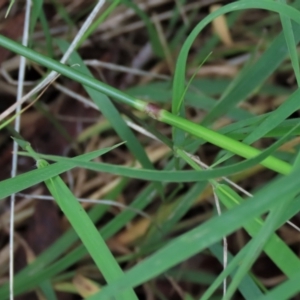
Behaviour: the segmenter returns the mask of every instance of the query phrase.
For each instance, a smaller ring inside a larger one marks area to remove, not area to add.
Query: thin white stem
[[[9,230],[10,234],[9,241],[9,281],[10,299],[13,300],[14,298],[14,216],[15,198],[15,194],[12,194],[10,201],[11,208],[10,213],[10,225]],[[21,117],[19,113],[21,110],[21,103],[18,101],[22,98],[23,92],[24,81],[26,64],[26,58],[22,56],[20,60],[18,79],[18,84],[16,104],[17,102],[16,111],[17,116],[15,120],[15,124],[14,128],[18,133],[20,130],[20,123]],[[29,32],[30,14],[31,4],[31,0],[27,0],[26,4],[23,34],[22,43],[26,47],[28,44]],[[17,173],[18,155],[18,145],[15,141],[13,144],[12,166],[11,173],[11,177],[15,177]]]
[[[154,139],[152,140],[161,141],[158,138],[148,131],[146,130],[142,127],[138,125],[130,120],[125,119],[126,124],[131,128],[138,132],[139,132],[145,136],[149,136],[147,137]]]
[[[237,184],[226,177],[221,177],[223,180],[227,182],[227,183],[235,188],[244,194],[249,197],[253,197],[253,195]],[[200,160],[198,156],[196,156],[192,155],[187,152],[185,152],[185,153],[201,166],[208,170],[209,166],[204,163]],[[296,225],[293,223],[289,221],[286,222],[286,223],[295,229],[299,232],[300,232],[300,228]]]
[[[84,203],[100,204],[105,205],[118,207],[123,209],[127,209],[132,211],[143,217],[144,217],[153,221],[150,215],[147,214],[142,211],[112,200],[101,199],[101,200],[90,199],[82,198],[77,198],[78,201]],[[52,201],[56,200],[51,196],[45,195],[35,195],[20,193],[16,194],[21,197],[28,198],[32,198],[40,200],[47,200]]]
[[[228,245],[226,236],[224,236],[223,239],[223,268],[224,270],[227,268],[228,258]],[[214,199],[218,215],[219,217],[222,214],[220,205],[218,197],[215,191],[215,189],[213,186],[213,191]],[[223,298],[226,294],[227,288],[227,277],[225,277],[223,281]]]
[[[85,33],[92,23],[94,19],[101,9],[104,4],[105,4],[105,0],[99,0],[97,4],[94,8],[92,12],[91,12],[86,20],[81,27],[78,33],[75,37],[67,51],[65,53],[60,61],[61,63],[65,63],[68,59],[77,46],[79,42]]]
[[[157,141],[158,141],[162,142],[149,132],[144,129],[136,124],[130,121],[126,121],[127,125],[138,132],[153,139]],[[249,197],[253,197],[253,195],[237,184],[226,177],[220,177],[230,185],[244,194]],[[210,167],[209,166],[201,161],[199,157],[191,154],[185,151],[184,151],[186,155],[187,155],[203,168],[207,169]],[[285,222],[292,227],[299,232],[300,232],[300,228],[296,225],[293,223],[289,221]]]
[[[81,95],[80,94],[73,91],[68,88],[67,88],[62,85],[57,83],[53,83],[56,89],[69,96],[84,104],[85,106],[90,107],[96,110],[99,110],[98,106],[88,98],[85,97]]]
[[[300,232],[300,228],[296,225],[293,223],[289,221],[285,222],[292,227],[299,232]]]
[[[17,115],[20,112],[22,104],[48,85],[57,76],[57,72],[53,71],[33,89],[23,97],[24,76],[25,72],[26,61],[25,57],[21,57],[20,62],[18,85],[17,99],[16,103],[0,115],[0,121],[16,110]],[[96,16],[104,4],[106,0],[100,0],[95,7],[84,23],[68,49],[65,53],[60,61],[62,63],[66,62],[71,54],[76,48],[80,40],[93,21]],[[13,258],[14,250],[14,217],[15,195],[14,193],[11,197],[10,226],[10,261],[9,265],[10,293],[10,300],[14,300],[14,294],[13,290],[14,286],[14,256]],[[22,44],[27,47],[28,44],[30,14],[31,0],[26,0],[26,9]],[[11,176],[15,177],[17,172],[18,146],[15,142],[13,148],[13,155]],[[15,130],[19,132],[20,126],[20,116],[17,116],[15,123]]]
[[[56,89],[57,89],[69,96],[84,104],[85,106],[93,108],[96,110],[99,110],[98,106],[95,104],[89,99],[57,83],[53,83]],[[142,127],[127,119],[124,119],[124,120],[128,126],[140,133],[153,139],[159,141],[156,137],[148,131],[146,130]],[[66,116],[61,116],[62,118],[67,120]],[[78,121],[78,118],[75,119]],[[90,118],[89,121],[91,120]]]
[[[75,37],[68,49],[63,56],[60,61],[61,63],[65,63],[68,59],[69,57],[76,48],[79,42],[86,31],[90,26],[96,16],[104,4],[106,0],[99,0],[97,4],[84,23]],[[15,111],[17,106],[22,104],[48,85],[57,75],[57,72],[53,71],[52,71],[48,74],[49,75],[43,79],[39,84],[23,97],[21,98],[14,104],[6,110],[0,115],[0,121],[2,120],[9,115],[14,111]]]
[[[172,78],[169,76],[151,72],[144,71],[136,68],[132,68],[115,64],[111,63],[109,63],[93,59],[94,60],[84,60],[85,65],[95,67],[101,67],[120,72],[123,72],[135,75],[144,76],[165,80],[168,80]]]

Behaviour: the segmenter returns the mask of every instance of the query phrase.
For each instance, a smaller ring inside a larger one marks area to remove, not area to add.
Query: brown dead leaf
[[[150,220],[148,219],[140,219],[139,221],[135,222],[132,226],[128,227],[128,229],[117,235],[116,240],[116,241],[122,245],[127,245],[131,243],[137,239],[138,238],[144,235],[148,228],[150,224]]]
[[[212,21],[213,28],[215,32],[219,37],[223,43],[227,46],[231,46],[234,44],[233,43],[228,26],[226,21],[226,17],[223,15],[222,15]],[[213,5],[211,6],[210,7],[210,11],[211,13],[215,11],[221,7],[221,5]]]
[[[77,274],[73,279],[73,283],[79,294],[84,298],[88,297],[98,292],[100,289],[99,285],[93,281],[84,276],[80,274]]]

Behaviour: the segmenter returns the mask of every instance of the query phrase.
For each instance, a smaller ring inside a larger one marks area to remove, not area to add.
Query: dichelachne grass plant
[[[55,18],[46,10],[47,6],[43,1],[33,5],[30,26],[30,46],[26,47],[6,36],[0,34],[0,46],[26,58],[32,65],[26,76],[36,76],[35,69],[46,81],[51,71],[61,75],[49,84],[42,94],[31,97],[29,102],[38,98],[39,103],[21,111],[23,121],[20,136],[9,125],[19,114],[7,115],[8,109],[0,114],[1,150],[10,134],[23,150],[17,153],[27,167],[15,177],[3,176],[0,182],[0,200],[15,194],[22,199],[16,206],[16,246],[25,253],[26,259],[13,278],[13,294],[44,299],[60,299],[60,292],[69,294],[70,299],[201,299],[292,299],[300,293],[299,276],[300,269],[298,215],[300,210],[299,117],[300,76],[297,44],[300,40],[300,1],[240,0],[216,8],[211,4],[180,0],[164,5],[169,1],[149,2],[109,1],[78,39],[77,45],[65,64],[59,62],[58,53],[64,53],[69,49],[76,27],[93,10],[93,6],[78,4],[80,8],[54,3]],[[28,197],[34,198],[35,193],[51,194],[60,209],[55,212],[63,231],[42,250],[32,250],[26,234],[20,239],[20,233],[30,222],[29,215],[35,216],[41,212],[18,193],[25,190]],[[98,199],[103,198],[122,202],[124,209],[119,211],[108,206],[79,204],[78,198]],[[6,260],[0,267],[1,280],[0,299],[9,299]],[[227,45],[217,19],[226,22],[234,40]],[[132,74],[114,73],[118,68],[117,63],[134,69]],[[99,62],[105,69],[113,66],[114,71],[98,70]],[[35,160],[36,168],[28,167],[28,159]],[[222,247],[222,241],[227,236],[228,249]],[[219,201],[218,214],[212,199]],[[3,212],[3,229],[8,222]],[[208,30],[214,22],[215,33]],[[40,128],[47,131],[39,137]],[[137,79],[136,74],[144,74],[142,79]],[[91,59],[87,68],[85,58]],[[139,72],[143,67],[150,71]],[[117,62],[112,65],[104,60]]]

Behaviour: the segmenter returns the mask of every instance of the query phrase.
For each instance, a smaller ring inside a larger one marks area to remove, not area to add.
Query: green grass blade
[[[239,290],[243,296],[247,299],[254,299],[258,297],[263,295],[263,293],[262,292],[253,279],[249,274],[246,274],[239,286]],[[219,261],[222,265],[223,261],[223,254],[224,250],[222,246],[220,244],[216,244],[208,248],[210,249],[210,250]],[[229,251],[228,254],[228,260],[229,266],[234,257]],[[222,282],[223,282],[224,278],[222,278],[218,285],[217,283],[216,289]],[[209,290],[210,289],[214,283],[211,283],[213,284],[209,286]],[[226,277],[230,276],[229,275],[229,271],[227,276]],[[235,274],[235,272],[232,272],[232,274]]]
[[[176,110],[176,106],[173,105],[174,101],[172,104],[172,112],[174,115],[178,115],[184,118],[185,116],[185,107],[183,106],[182,105],[187,92],[192,82],[198,71],[208,58],[210,54],[205,58],[205,59],[199,66],[197,69],[191,77],[187,84],[185,89],[182,94],[177,105],[178,108],[179,106],[179,111]],[[183,147],[183,145],[186,140],[186,133],[183,131],[175,127],[173,127],[172,131],[172,135],[175,148],[176,147]]]
[[[71,229],[61,236],[57,241],[41,254],[29,265],[23,269],[14,278],[15,293],[19,294],[22,292],[27,291],[35,287],[44,280],[49,280],[59,272],[63,271],[80,259],[86,252],[86,248],[82,245],[78,247],[80,251],[72,251],[60,260],[57,262],[53,262],[68,250],[74,243],[78,241],[78,236],[73,229]],[[98,221],[104,214],[108,210],[109,206],[96,206],[89,211],[89,216],[93,222]],[[120,190],[124,189],[127,180],[123,180],[114,190],[107,195],[108,198],[115,199],[120,194]],[[8,295],[8,283],[0,288],[0,295],[1,299],[4,298],[4,295]],[[102,230],[102,231],[105,236],[106,232]],[[121,215],[125,213],[128,211],[124,211]],[[123,224],[127,224],[125,220]],[[67,261],[68,265],[65,265]]]
[[[266,246],[264,250],[277,266],[288,276],[292,276],[299,267],[300,269],[300,261],[289,248],[275,233]],[[226,185],[219,185],[216,190],[218,196],[224,205],[229,209],[231,209],[244,202],[244,200],[236,193]],[[261,229],[264,222],[261,219],[257,218],[246,224],[245,223],[245,228],[248,233],[253,237],[257,235]],[[286,202],[290,204],[293,198],[286,200],[287,196],[283,202],[286,203]],[[275,222],[274,227],[277,229],[280,218]],[[253,199],[249,199],[250,203]],[[284,209],[280,212],[283,213]],[[287,261],[286,258],[290,258]]]
[[[293,166],[293,170],[298,169],[300,168],[300,151],[298,151],[298,153],[295,159]]]
[[[200,300],[210,300],[213,294],[220,285],[222,284],[223,280],[235,272],[238,266],[244,258],[247,252],[248,246],[249,245],[245,245],[239,252],[230,262],[227,266],[216,279],[208,288],[201,297]]]
[[[113,256],[103,239],[87,214],[78,201],[71,192],[60,177],[56,176],[45,181],[45,183],[50,192],[78,235],[90,254],[98,268],[108,283],[118,278],[123,275],[123,272],[115,260]],[[137,298],[133,290],[130,289],[116,296],[117,299],[137,299]],[[49,164],[43,160],[37,160],[38,168],[43,168]]]
[[[218,217],[213,218],[205,223],[176,238],[166,246],[161,249],[151,256],[127,272],[123,278],[121,278],[114,283],[102,289],[100,293],[88,298],[90,300],[99,299],[107,299],[115,293],[115,291],[119,291],[125,288],[136,286],[162,273],[173,266],[197,253],[218,241],[238,228],[277,205],[283,199],[295,194],[300,191],[300,186],[293,178],[300,176],[300,169],[291,174],[277,180],[267,186],[255,195],[251,201],[247,201]],[[274,195],[274,188],[277,191]]]
[[[45,35],[46,44],[47,52],[48,56],[52,58],[54,57],[54,51],[52,42],[52,38],[49,26],[44,10],[42,9],[40,14],[39,17],[43,31]]]
[[[67,165],[53,164],[44,169],[32,171],[0,182],[0,199],[4,198],[12,193],[18,192],[32,185],[48,179],[65,171],[73,167],[80,166],[91,170],[111,173],[123,176],[141,179],[166,182],[186,182],[206,180],[230,175],[241,171],[259,163],[269,165],[275,170],[282,174],[289,174],[293,166],[273,157],[268,156],[282,144],[289,135],[289,132],[288,134],[279,140],[266,150],[262,152],[246,145],[240,144],[251,150],[250,154],[254,157],[248,160],[226,167],[224,167],[213,170],[199,171],[179,171],[175,173],[172,171],[163,171],[143,170],[125,167],[102,163],[88,163],[74,159],[70,159],[61,157],[45,155],[40,155],[40,157],[51,160],[65,162]]]
[[[91,77],[84,74],[76,69],[76,67],[72,68],[43,55],[28,48],[1,35],[0,36],[0,45],[5,48],[9,49],[14,52],[26,57],[30,60],[39,63],[44,66],[48,68],[66,76],[82,84],[90,87],[107,95],[131,106],[139,110],[143,109],[146,105],[141,101],[129,96],[122,92],[117,89],[107,85]]]
[[[245,138],[256,129],[256,126],[245,126],[244,129],[242,125],[241,127],[238,121],[234,126],[227,126],[221,129],[219,132],[227,135],[228,136],[237,140],[242,140]],[[275,128],[271,130],[262,137],[275,137],[277,138],[282,136],[286,134],[299,123],[300,120],[297,118],[293,119],[289,119],[284,121],[279,125]],[[300,128],[296,128],[290,136],[299,135],[300,133]]]
[[[265,159],[266,156],[270,158],[269,154],[275,150],[278,146],[278,142],[254,158],[226,167],[222,167],[213,170],[197,171],[177,171],[176,173],[173,171],[158,171],[139,169],[114,165],[105,163],[93,163],[85,162],[74,159],[48,155],[39,155],[43,158],[60,162],[68,163],[74,167],[80,167],[95,171],[111,173],[117,175],[144,180],[158,180],[164,182],[188,182],[201,181],[220,177],[233,174],[249,168],[255,165],[259,162]],[[47,169],[48,173],[42,172],[28,172],[26,175],[32,177],[38,174],[44,178],[51,172],[51,174],[55,174],[55,169],[50,165]],[[288,174],[291,170],[291,165],[284,163],[285,169],[280,168],[280,171],[287,172],[281,174]],[[22,175],[16,176],[14,182],[20,181]],[[5,183],[9,181],[12,185],[13,179],[5,180]],[[0,182],[0,189],[2,185]],[[0,191],[0,197],[2,194]]]
[[[297,50],[294,35],[292,26],[291,21],[288,17],[284,16],[281,15],[280,17],[286,41],[287,46],[289,53],[295,76],[297,81],[298,87],[300,87],[300,76],[299,63]],[[286,0],[279,0],[280,3],[282,3],[286,4]]]
[[[265,245],[264,250],[270,258],[285,275],[291,279],[300,267],[300,262],[296,255],[291,250],[276,234],[273,234],[267,244]],[[235,257],[223,272],[219,275],[215,281],[205,292],[201,298],[201,300],[208,300],[214,292],[223,281],[227,277],[232,273],[234,269],[241,265],[244,260],[248,256],[252,257],[248,249],[251,244],[247,244]],[[245,201],[236,193],[226,185],[219,185],[216,190],[219,198],[228,209],[232,209]],[[260,218],[255,218],[243,226],[250,236],[255,237],[261,229],[263,222]],[[290,218],[293,213],[297,213],[300,209],[299,204],[300,197],[295,202],[299,205],[289,205],[287,209],[291,211],[284,216],[283,215],[283,220],[278,219],[274,227],[278,228]],[[247,200],[252,202],[252,199]],[[281,212],[284,214],[285,210]]]
[[[32,36],[34,29],[36,25],[38,19],[42,11],[43,2],[45,2],[42,0],[36,0],[32,2],[31,9],[31,13],[30,22],[29,27],[30,25],[29,33],[30,31],[30,36]],[[34,41],[31,41],[31,45],[32,43]]]
[[[279,228],[285,224],[287,220],[289,220],[294,216],[300,211],[300,198],[299,196],[294,199],[294,200],[283,212],[282,218],[278,224],[277,228]]]
[[[44,269],[45,265],[44,260],[40,260],[37,265],[33,262],[35,268],[31,268],[31,265],[26,268],[22,271],[22,276],[19,276],[17,280],[15,280],[15,293],[18,294],[22,292],[30,290],[37,286],[41,282],[48,278],[50,278],[62,271],[70,267],[85,255],[86,255],[86,248],[82,245],[72,251],[65,257],[50,265],[48,268]],[[122,212],[100,230],[100,232],[104,239],[110,238],[112,236],[132,220],[136,214],[135,212],[128,210]],[[145,206],[149,205],[157,193],[153,193],[154,185],[153,183],[141,192],[131,205],[131,207],[142,210]],[[8,293],[8,284],[0,289],[0,297],[5,297]],[[47,255],[46,257],[49,261]]]
[[[274,111],[268,115],[268,116],[261,124],[257,126],[253,132],[244,139],[244,142],[248,144],[255,142],[255,141],[264,136],[279,125],[294,112],[298,110],[300,108],[299,99],[300,93],[300,89],[299,89],[295,92],[283,103]]]
[[[274,111],[268,114],[268,115],[259,125],[255,126],[255,128],[248,136],[243,139],[243,143],[250,144],[267,135],[270,131],[278,126],[288,117],[294,112],[300,108],[299,100],[300,93],[300,89],[298,89],[281,105]],[[229,153],[223,157],[219,160],[213,165],[219,164],[233,156],[233,155]]]
[[[90,96],[93,101],[95,102],[99,109],[107,119],[120,137],[124,141],[126,141],[126,145],[133,155],[134,155],[144,168],[153,169],[154,168],[147,155],[142,145],[123,119],[118,111],[110,99],[106,95],[91,88],[86,86],[84,86],[85,89]],[[80,56],[76,53],[72,53],[69,59],[70,65],[79,65],[78,70],[84,74],[88,76],[92,77],[92,74],[86,66]],[[70,45],[62,40],[58,40],[58,44],[63,53],[68,49],[69,46]],[[157,183],[157,188],[161,191],[161,187],[159,183]]]
[[[179,127],[184,130],[197,137],[205,140],[214,144],[218,143],[218,146],[229,151],[239,155],[243,156],[247,155],[247,158],[256,156],[259,150],[256,149],[220,134],[213,132],[205,127],[199,126],[189,121],[175,116],[166,111],[162,111],[162,118],[164,122],[170,125]],[[291,171],[290,166],[284,162],[279,161],[273,157],[269,157],[262,161],[261,164],[270,168],[277,171],[282,174],[286,174]]]
[[[275,238],[271,239],[284,210],[289,205],[293,198],[289,198],[291,199],[286,199],[273,209],[269,214],[264,224],[262,224],[261,229],[249,243],[249,247],[245,256],[232,280],[228,289],[224,300],[229,300],[233,295],[236,289],[239,285],[241,281],[259,255],[261,251],[265,246],[265,244],[268,244],[268,248],[272,250],[274,254],[274,250],[276,250],[275,254],[272,258],[276,265],[278,258],[284,256],[286,261],[290,262],[295,261],[296,265],[291,266],[294,268],[294,273],[300,266],[300,261],[288,247],[285,247],[285,251],[281,252],[278,247],[278,243],[276,243]],[[281,241],[281,245],[284,247],[285,243]],[[290,267],[289,272],[293,271]],[[287,270],[286,266],[283,267]]]
[[[52,286],[50,281],[46,281],[41,284],[40,283],[40,288],[43,294],[46,298],[48,300],[58,300],[56,296],[55,292]]]
[[[194,29],[186,40],[178,57],[175,73],[173,87],[173,112],[179,111],[180,107],[180,98],[184,90],[186,65],[188,53],[195,39],[205,26],[217,17],[226,13],[238,10],[253,8],[259,8],[277,12],[290,18],[299,23],[298,19],[300,13],[295,9],[281,3],[277,3],[266,0],[262,0],[258,1],[254,0],[252,1],[240,1],[229,4],[210,14],[201,21]],[[253,69],[253,71],[249,71],[244,79],[243,84],[240,82],[238,89],[233,90],[222,102],[218,103],[208,116],[204,119],[203,123],[207,124],[229,110],[234,104],[229,101],[236,103],[242,100],[269,76],[274,70],[283,60],[287,52],[283,51],[281,46],[284,42],[284,37],[282,34],[273,44],[271,49],[262,56]],[[297,43],[300,39],[300,35],[296,35]]]
[[[281,221],[282,216],[289,205],[293,198],[288,201],[286,201],[274,209],[270,214],[265,224],[264,224],[259,220],[252,221],[244,225],[247,231],[254,237],[251,241],[249,246],[248,253],[245,257],[240,265],[226,294],[226,299],[230,299],[251,265],[259,254],[260,250],[263,248],[265,243],[275,230],[279,220]],[[279,268],[288,275],[293,274],[300,266],[300,261],[286,245],[285,243],[276,236],[272,236],[265,249],[266,252]],[[219,198],[225,206],[231,208],[243,202],[230,187],[218,183],[211,180],[211,184],[215,186],[215,190]],[[177,154],[185,160],[195,169],[200,169],[200,167],[183,152],[178,148]],[[288,265],[287,263],[282,261],[281,256],[293,263]],[[257,226],[257,222],[262,228],[257,231]],[[221,277],[224,279],[227,277],[223,276]]]
[[[67,164],[55,164],[48,167],[44,169],[36,170],[31,171],[27,173],[19,175],[13,178],[1,181],[0,184],[0,200],[14,193],[18,192],[31,186],[35,184],[39,183],[59,174],[69,170],[72,168],[69,163]],[[91,160],[110,151],[113,148],[102,148],[104,149],[94,151],[89,153],[78,156],[77,158],[81,160]]]
[[[117,99],[122,102],[142,111],[146,111],[151,117],[156,118],[170,125],[180,128],[197,137],[202,138],[236,154],[247,157],[252,157],[259,154],[259,150],[248,146],[221,135],[213,131],[198,125],[162,110],[152,105],[148,105],[142,101],[129,96],[123,93],[118,90],[104,84],[71,68],[43,56],[6,38],[0,35],[0,45],[5,46],[19,54],[24,55],[28,58],[40,63],[54,70],[97,90]],[[284,174],[290,171],[290,166],[280,160],[270,157],[261,163],[271,169]],[[291,8],[293,13],[292,17],[296,17],[299,13]]]

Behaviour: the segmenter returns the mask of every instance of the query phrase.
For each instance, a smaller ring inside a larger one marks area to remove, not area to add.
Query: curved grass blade
[[[174,115],[178,115],[184,118],[185,116],[185,109],[182,105],[187,92],[190,86],[198,71],[206,61],[209,57],[211,53],[210,53],[198,67],[193,74],[187,84],[185,89],[180,97],[178,106],[180,107],[180,111],[176,111],[176,107],[174,107],[173,102],[172,105],[172,112]],[[172,130],[172,134],[174,145],[174,147],[183,147],[184,142],[186,141],[186,136],[185,138],[186,133],[182,130],[177,128],[178,127],[173,127]]]
[[[106,172],[118,175],[140,179],[149,180],[159,180],[163,182],[189,182],[207,180],[233,174],[241,171],[255,165],[270,155],[281,143],[283,141],[280,140],[259,155],[251,159],[226,167],[219,168],[214,170],[196,171],[178,171],[175,173],[172,171],[162,171],[144,170],[102,163],[90,163],[74,159],[40,154],[40,157],[50,160],[52,160],[69,164],[68,167],[64,164],[63,169],[60,164],[54,165],[50,165],[46,168],[41,170],[35,170],[0,182],[0,198],[8,195],[12,192],[18,192],[34,184],[38,183],[63,172],[64,168],[81,167],[95,171]],[[291,170],[292,166],[285,162],[284,169],[280,169],[283,174],[288,174]],[[26,177],[29,182],[24,180]]]
[[[145,180],[158,180],[164,182],[192,182],[201,181],[233,174],[249,168],[255,165],[269,155],[270,149],[273,151],[275,147],[273,148],[270,147],[259,155],[251,159],[226,167],[222,167],[217,169],[201,171],[177,171],[175,174],[174,171],[158,171],[139,169],[114,165],[105,163],[93,163],[85,162],[70,158],[46,155],[39,155],[43,158],[54,161],[68,163],[74,167],[80,167],[95,171],[111,173],[116,175]],[[283,175],[284,174],[288,174],[291,170],[291,166],[286,163]],[[50,165],[47,170],[55,173],[55,170]],[[47,176],[45,173],[39,172],[40,176]],[[26,173],[27,175],[34,172],[34,171]],[[22,176],[20,174],[17,178]]]
[[[242,129],[241,123],[240,125],[239,122],[235,124],[237,126],[227,126],[222,129],[218,132],[226,134],[228,136],[237,140],[242,140],[248,136],[249,134],[255,130],[256,126],[252,126],[252,125],[243,127]],[[297,118],[293,119],[284,120],[280,125],[279,125],[275,128],[271,130],[262,137],[274,137],[278,138],[288,133],[291,129],[299,124],[300,120]],[[299,135],[300,133],[300,128],[298,128],[289,136]]]
[[[168,124],[182,129],[195,136],[206,140],[236,154],[249,158],[259,154],[258,150],[219,134],[202,126],[197,125],[189,121],[174,115],[166,111],[160,109],[150,104],[148,105],[142,101],[129,96],[116,89],[83,74],[82,73],[46,57],[16,43],[0,35],[0,45],[1,45],[44,65],[81,83],[104,93],[119,100],[120,101],[129,105],[134,108],[148,113],[150,116]],[[270,156],[261,163],[274,171],[287,173],[290,168],[283,162]],[[291,17],[295,18],[300,13],[289,7],[292,11],[288,12],[293,13]],[[269,1],[266,1],[262,7],[268,7]],[[248,4],[241,0],[241,3]]]
[[[206,180],[230,175],[241,171],[262,162],[271,163],[272,168],[282,174],[289,174],[292,169],[291,165],[287,163],[270,156],[269,155],[281,145],[289,135],[289,132],[288,134],[276,142],[269,148],[262,152],[251,147],[249,148],[257,151],[252,153],[254,157],[245,161],[226,167],[219,168],[214,170],[196,171],[177,171],[176,173],[172,171],[164,171],[142,170],[101,163],[86,163],[82,161],[54,156],[44,155],[40,155],[40,157],[51,160],[64,162],[67,164],[55,164],[43,169],[31,171],[21,175],[0,182],[0,200],[12,193],[16,193],[35,184],[48,179],[74,167],[80,166],[94,171],[107,172],[119,175],[141,179],[166,182],[186,182]]]
[[[12,193],[16,193],[33,185],[41,182],[59,174],[69,170],[72,168],[69,163],[67,164],[60,163],[56,165],[51,171],[48,167],[44,169],[30,171],[30,172],[14,177],[15,178],[20,178],[13,182],[10,182],[11,179],[4,180],[0,182],[0,198],[1,200],[6,197],[12,194]],[[121,144],[119,144],[111,148],[105,148],[81,155],[77,157],[80,160],[91,160],[104,154],[108,152],[112,149]],[[54,165],[48,166],[50,167]]]
[[[300,76],[299,63],[297,50],[294,35],[292,26],[291,21],[288,17],[284,16],[281,15],[280,17],[286,41],[287,46],[289,53],[292,65],[295,75],[297,82],[299,88],[300,86]],[[286,4],[286,0],[277,0],[281,3],[282,3]]]
[[[179,112],[180,106],[180,98],[184,90],[185,79],[186,63],[189,51],[195,39],[205,26],[209,24],[213,20],[219,16],[234,11],[252,8],[265,9],[279,13],[292,19],[297,23],[300,23],[297,20],[299,13],[296,9],[281,3],[271,2],[267,0],[254,1],[245,1],[241,0],[224,6],[218,10],[210,14],[201,21],[194,29],[186,40],[178,57],[175,73],[173,87],[173,113]],[[223,113],[228,111],[233,105],[228,103],[230,97],[236,103],[241,100],[253,90],[261,81],[266,79],[281,62],[285,57],[286,51],[283,51],[281,46],[284,41],[284,37],[282,36],[275,41],[269,53],[266,52],[262,58],[257,62],[256,66],[262,66],[259,71],[257,67],[255,67],[252,72],[247,72],[247,77],[244,78],[244,84],[241,83],[233,96],[233,91],[227,95],[226,99],[216,105],[209,115],[204,119],[203,123],[206,124],[212,121]],[[297,36],[297,41],[300,41],[300,36]],[[272,56],[272,60],[268,59]],[[251,81],[251,85],[247,84]],[[271,50],[273,55],[270,55]]]
[[[293,178],[300,176],[300,169],[291,174],[276,180],[256,194],[251,201],[247,201],[235,208],[225,213],[219,217],[215,217],[203,224],[176,238],[154,254],[137,265],[124,274],[126,275],[108,286],[103,288],[101,292],[87,299],[91,300],[98,300],[107,299],[125,288],[134,287],[162,273],[173,266],[181,262],[213,244],[232,232],[239,228],[256,217],[275,207],[283,198],[292,196],[300,191],[300,186]],[[275,188],[278,193],[273,193]]]

